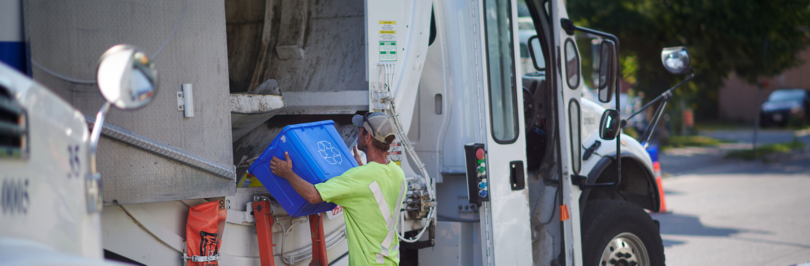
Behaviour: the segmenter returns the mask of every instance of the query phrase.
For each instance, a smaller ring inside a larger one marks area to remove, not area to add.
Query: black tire
[[[620,260],[637,260],[643,256],[642,251],[634,249],[621,249],[626,252],[632,250],[632,256],[628,253],[622,253],[618,250],[611,253],[620,255],[624,254],[627,256],[611,263],[607,258],[603,264],[602,259],[603,254],[608,248],[609,242],[621,234],[623,238],[632,237],[624,233],[629,233],[636,237],[646,252],[649,264],[654,266],[665,265],[665,255],[659,228],[657,224],[641,207],[629,202],[617,200],[598,200],[589,203],[582,218],[583,254],[585,266],[609,265],[622,265]],[[647,266],[642,262],[638,262],[637,266]],[[623,265],[634,265],[630,262]]]

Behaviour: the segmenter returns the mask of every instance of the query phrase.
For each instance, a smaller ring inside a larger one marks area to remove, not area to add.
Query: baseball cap
[[[353,124],[358,127],[362,127],[371,134],[374,139],[386,144],[391,144],[386,141],[387,136],[395,136],[395,128],[389,116],[384,113],[378,112],[369,112],[364,115],[354,115],[352,119]]]

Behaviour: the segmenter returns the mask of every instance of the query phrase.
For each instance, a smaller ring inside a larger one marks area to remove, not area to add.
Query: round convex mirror
[[[681,74],[687,71],[690,67],[690,56],[687,49],[681,46],[682,47],[669,47],[662,50],[661,56],[662,62],[664,66],[670,73],[675,74]]]
[[[157,91],[157,70],[152,62],[144,52],[130,45],[116,45],[109,49],[101,56],[97,73],[97,80],[99,88],[104,98],[114,106],[119,109],[126,110],[138,109],[148,104],[155,95]]]

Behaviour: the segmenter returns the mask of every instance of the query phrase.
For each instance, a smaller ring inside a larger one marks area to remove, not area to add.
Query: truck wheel
[[[583,248],[584,265],[589,266],[651,266],[665,265],[665,257],[659,228],[649,215],[641,207],[629,202],[617,200],[600,200],[589,203],[582,220]]]

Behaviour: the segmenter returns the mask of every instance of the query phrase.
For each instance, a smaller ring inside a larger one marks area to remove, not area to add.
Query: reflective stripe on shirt
[[[407,183],[403,179],[398,199],[395,206],[397,209],[393,217],[380,187],[376,181],[372,182],[369,186],[386,223],[388,229],[388,233],[381,244],[381,252],[376,255],[376,262],[380,264],[384,264],[384,257],[387,257],[390,253],[388,247],[390,247],[397,233],[395,228],[401,211],[399,209],[401,206]],[[398,248],[398,246],[394,246],[394,248]]]

